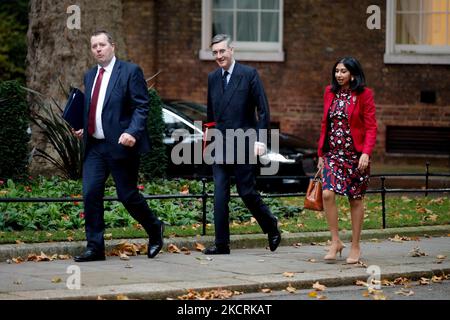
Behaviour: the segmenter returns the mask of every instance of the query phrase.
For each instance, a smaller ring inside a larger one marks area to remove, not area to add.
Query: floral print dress
[[[341,89],[336,95],[329,110],[328,117],[328,122],[330,125],[328,131],[328,139],[329,151],[325,153],[323,157],[324,161],[323,176],[322,180],[323,184],[323,190],[330,190],[338,194],[347,196],[352,199],[361,199],[364,195],[369,182],[370,170],[370,165],[362,173],[358,168],[359,158],[362,155],[355,150],[349,124],[349,118],[348,109],[351,103],[352,94],[350,89],[346,90]]]

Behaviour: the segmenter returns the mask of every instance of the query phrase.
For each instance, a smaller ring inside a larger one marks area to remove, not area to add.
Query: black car
[[[201,153],[203,141],[202,123],[207,123],[206,109],[205,105],[192,102],[175,100],[163,100],[163,117],[166,125],[165,129],[164,142],[167,147],[168,159],[170,159],[168,164],[167,177],[197,178],[212,175],[211,166],[194,159],[194,150]],[[259,169],[270,166],[272,161],[278,162],[279,166],[275,175],[259,175],[257,179],[258,188],[263,191],[272,192],[288,192],[305,191],[310,179],[304,176],[312,176],[316,172],[317,155],[313,141],[309,141],[292,135],[279,132],[279,152],[270,151],[270,143],[266,155],[261,156],[265,165],[258,163]],[[180,149],[191,150],[189,163],[181,163],[173,158],[173,154],[178,154]],[[183,129],[186,134],[182,138],[172,135],[178,129]]]

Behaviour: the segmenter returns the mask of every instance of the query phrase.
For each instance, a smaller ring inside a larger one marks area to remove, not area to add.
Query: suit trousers
[[[230,182],[231,176],[235,177],[237,189],[239,195],[248,209],[261,227],[264,233],[277,232],[277,218],[273,215],[268,207],[263,202],[260,195],[256,190],[255,171],[255,165],[247,164],[213,164],[214,190],[214,213],[215,241],[216,245],[220,245],[229,244],[230,240],[229,221]]]
[[[99,252],[104,252],[104,231],[105,227],[104,218],[104,198],[105,183],[110,173],[115,183],[118,198],[133,218],[139,222],[149,235],[153,232],[157,232],[159,227],[159,221],[137,189],[137,184],[139,165],[139,155],[121,159],[113,159],[109,153],[107,143],[103,140],[89,139],[86,152],[83,169],[83,190],[85,217],[85,227],[87,243],[87,248]]]

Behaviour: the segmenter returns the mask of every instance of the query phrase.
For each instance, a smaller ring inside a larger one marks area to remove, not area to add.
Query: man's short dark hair
[[[231,45],[232,39],[230,38],[232,37],[227,34],[217,34],[212,38],[210,47],[211,47],[215,44],[225,41],[227,42],[227,47],[230,47]]]
[[[111,34],[108,31],[101,29],[94,31],[91,36],[91,38],[95,36],[102,35],[100,34],[105,34],[109,43],[112,44],[113,44],[113,38]]]

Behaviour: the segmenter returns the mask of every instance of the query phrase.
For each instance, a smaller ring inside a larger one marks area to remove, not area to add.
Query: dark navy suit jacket
[[[149,108],[149,97],[146,83],[141,68],[135,64],[116,59],[107,88],[102,113],[102,124],[106,142],[108,146],[111,156],[116,159],[125,158],[150,151],[150,144],[147,132],[147,120]],[[92,90],[98,67],[96,66],[85,74],[84,79],[85,92],[84,125],[84,133],[83,137],[86,146],[89,147],[87,133],[88,116]],[[119,136],[125,132],[136,138],[136,144],[132,147],[128,147],[118,144]]]
[[[216,121],[216,128],[225,134],[226,129],[243,129],[244,131],[251,128],[256,130],[257,134],[259,129],[268,129],[270,121],[270,113],[267,98],[263,86],[256,69],[236,62],[231,77],[224,93],[222,83],[222,70],[220,67],[208,75],[208,93],[207,112],[208,122]],[[246,148],[245,152],[250,155],[253,151],[253,147],[246,143]],[[255,141],[259,138],[255,136]]]

